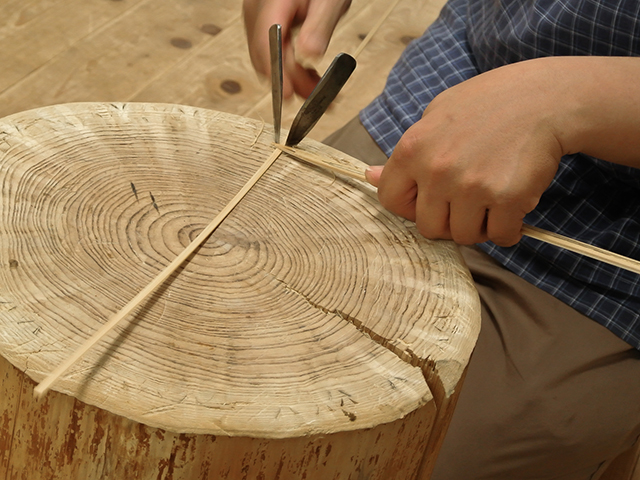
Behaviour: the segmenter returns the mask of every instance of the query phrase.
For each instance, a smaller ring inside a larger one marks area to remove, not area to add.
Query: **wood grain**
[[[406,480],[414,477],[426,445],[427,435],[433,424],[435,406],[431,402],[399,420],[367,429],[306,436],[301,438],[268,439],[185,433],[156,429],[52,391],[40,402],[33,399],[34,383],[0,356],[0,410],[4,415],[0,427],[0,475],[2,479],[55,480],[81,479],[86,480],[119,480],[133,478],[144,480],[201,480],[272,479],[287,480],[340,478],[352,472],[371,480]]]
[[[35,397],[40,397],[46,393],[52,384],[91,349],[144,301],[173,274],[177,271],[188,258],[194,254],[243,199],[262,177],[278,158],[281,150],[274,150],[267,159],[239,191],[192,241],[155,277],[106,323],[58,366],[42,381],[38,384],[34,390]],[[132,182],[132,190],[136,196],[135,187]],[[154,208],[158,208],[153,198]]]
[[[477,296],[453,244],[422,240],[410,226],[380,208],[372,188],[359,182],[336,181],[333,176],[298,163],[286,162],[266,174],[260,189],[252,190],[211,239],[133,317],[59,381],[59,390],[107,410],[156,427],[181,432],[278,437],[367,428],[395,419],[431,402],[423,371],[441,360],[465,366],[477,333]],[[134,104],[55,106],[10,117],[1,123],[0,150],[2,157],[1,257],[2,355],[38,381],[174,258],[239,189],[271,148],[272,128],[216,112],[173,106]]]
[[[121,478],[125,453],[112,444],[104,451],[102,433],[136,429],[159,439],[137,456],[142,478],[154,478],[164,464],[181,473],[173,478],[192,478],[207,465],[230,471],[242,470],[252,458],[251,471],[274,475],[284,469],[283,458],[291,458],[285,478],[329,479],[340,472],[369,471],[369,478],[416,478],[421,464],[437,452],[435,440],[446,426],[448,406],[456,397],[479,327],[478,296],[454,244],[423,240],[410,224],[382,210],[372,187],[290,159],[276,162],[199,250],[121,325],[91,350],[54,385],[55,390],[39,403],[32,400],[33,383],[6,366],[2,411],[5,419],[0,437],[11,448],[3,460],[7,472],[28,472],[29,465],[44,464],[37,478]],[[38,382],[88,338],[165,267],[232,198],[271,152],[273,128],[241,117],[183,106],[154,104],[71,104],[32,110],[0,120],[0,355]],[[306,463],[307,445],[319,451],[340,447],[330,461]],[[328,153],[344,163],[363,164],[308,139],[300,146]],[[176,450],[192,442],[195,450],[184,463],[174,461]],[[106,477],[99,473],[104,467],[119,473]],[[73,455],[89,452],[84,463]],[[405,451],[401,463],[396,456],[399,447]]]
[[[237,114],[271,122],[269,84],[256,76],[249,58],[241,16],[241,0],[129,0],[125,1],[75,0],[68,2],[49,0],[34,0],[28,3],[11,1],[0,5],[4,24],[0,24],[0,58],[4,71],[0,78],[0,117],[41,106],[80,101],[154,102],[184,104]],[[311,138],[322,139],[349,120],[381,91],[388,71],[411,39],[420,35],[435,18],[444,1],[401,0],[359,57],[359,65],[343,94],[310,134]],[[324,60],[317,65],[322,71],[339,51],[353,53],[366,35],[390,6],[385,0],[354,0],[348,13],[339,24]],[[294,98],[285,105],[283,124],[289,125],[303,100]]]
[[[20,7],[12,3],[4,7],[11,7],[8,17],[3,17],[4,24],[0,32],[0,61],[4,67],[0,79],[0,91],[3,97],[1,115],[16,111],[3,104],[8,100],[15,104],[24,93],[41,94],[33,84],[36,83],[49,94],[59,90],[73,72],[84,66],[79,62],[75,63],[78,55],[82,55],[84,49],[77,48],[78,43],[84,45],[88,36],[97,37],[111,25],[128,16],[146,0],[133,0],[126,2],[117,2],[109,1],[101,2],[80,0],[58,1],[50,1],[21,3]],[[19,97],[12,101],[13,96]]]
[[[209,0],[174,1],[170,0],[92,1],[79,0],[70,2],[59,2],[32,20],[38,23],[28,29],[20,28],[12,35],[0,40],[0,45],[20,45],[18,54],[14,49],[0,49],[0,58],[14,75],[3,72],[0,83],[0,116],[28,109],[36,102],[38,106],[81,101],[128,101],[149,84],[157,80],[167,71],[173,69],[185,75],[180,65],[208,42],[215,41],[215,37],[203,30],[204,25],[215,25],[222,29],[231,24],[240,24],[240,2],[236,0],[217,1],[214,9]],[[33,29],[55,29],[57,36],[33,35]],[[155,101],[171,102],[175,100],[166,97]],[[8,56],[7,61],[2,58],[3,54]],[[244,32],[237,38],[244,39]]]

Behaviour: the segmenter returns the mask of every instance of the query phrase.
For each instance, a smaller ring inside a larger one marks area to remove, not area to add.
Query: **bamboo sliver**
[[[522,234],[527,236],[565,249],[617,267],[622,268],[635,273],[640,274],[640,262],[595,246],[591,245],[551,232],[529,225],[523,225],[522,230]]]
[[[595,246],[532,226],[524,224],[522,228],[522,234],[529,237],[594,259],[635,273],[640,274],[640,262]],[[355,179],[366,181],[364,170],[343,167],[332,159],[297,148],[287,147],[278,143],[275,147],[299,159],[312,164]]]
[[[366,181],[364,170],[358,168],[349,163],[339,163],[339,161],[326,156],[321,155],[299,148],[286,146],[281,144],[274,144],[274,147],[298,159],[316,166],[318,166],[339,174],[362,181]]]

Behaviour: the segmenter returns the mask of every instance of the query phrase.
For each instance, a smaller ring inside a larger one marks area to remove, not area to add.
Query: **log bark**
[[[2,471],[9,478],[195,478],[427,478],[449,418],[479,329],[479,302],[469,274],[453,243],[427,241],[407,222],[381,209],[372,186],[306,165],[284,154],[196,253],[137,310],[52,386],[55,391],[39,402],[32,399],[33,380],[40,381],[161,271],[222,208],[272,151],[273,128],[256,121],[209,110],[162,104],[69,104],[24,112],[0,120],[0,355],[4,357],[1,408]],[[308,139],[301,146],[349,164],[357,161]]]

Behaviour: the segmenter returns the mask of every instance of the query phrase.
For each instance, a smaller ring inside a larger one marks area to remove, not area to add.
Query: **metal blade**
[[[282,52],[282,48],[281,25],[275,24],[270,27],[269,34],[270,53],[271,65],[272,93],[272,98],[273,118],[275,143],[279,143],[280,138],[283,95],[283,75]]]
[[[311,94],[302,106],[295,118],[285,144],[291,147],[296,145],[302,140],[318,121],[325,112],[330,104],[335,98],[350,76],[356,66],[356,60],[351,56],[345,53],[340,53],[335,58]]]

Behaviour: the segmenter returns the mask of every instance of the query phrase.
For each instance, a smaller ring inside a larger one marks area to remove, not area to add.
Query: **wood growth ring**
[[[458,365],[450,371],[463,371],[476,339],[478,303],[473,285],[453,243],[425,241],[409,224],[381,209],[371,186],[311,167],[283,155],[197,252],[133,314],[61,378],[54,389],[141,423],[178,432],[278,438],[367,428],[401,418],[433,399],[424,377],[427,364]],[[33,110],[0,119],[0,354],[37,382],[81,344],[179,254],[235,194],[272,151],[273,128],[248,119],[209,110],[162,104],[71,104]],[[312,150],[341,154],[310,140],[304,142]]]

